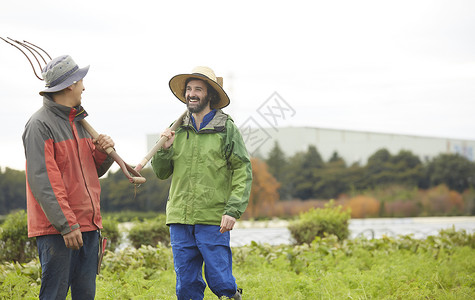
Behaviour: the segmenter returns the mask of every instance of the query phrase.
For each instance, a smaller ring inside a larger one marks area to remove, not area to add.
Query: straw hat
[[[230,100],[228,96],[222,87],[223,85],[223,77],[217,77],[212,69],[208,67],[203,66],[199,66],[194,68],[190,74],[183,74],[177,75],[171,78],[169,82],[169,86],[174,95],[181,101],[186,104],[186,100],[184,95],[185,87],[185,82],[190,78],[194,78],[199,79],[205,81],[211,85],[217,92],[219,94],[220,100],[215,108],[223,108],[230,104]]]
[[[79,68],[72,58],[68,55],[64,55],[54,59],[48,63],[42,71],[42,75],[44,80],[46,84],[46,89],[40,91],[40,95],[43,95],[44,93],[61,91],[71,85],[85,77],[89,69],[89,66],[83,68]]]

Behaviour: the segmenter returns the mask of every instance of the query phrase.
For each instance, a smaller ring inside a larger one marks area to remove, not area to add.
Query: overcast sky
[[[218,76],[224,77],[224,86],[232,101],[224,111],[230,113],[239,127],[251,118],[260,127],[270,126],[258,111],[277,94],[292,114],[275,120],[277,126],[303,126],[394,133],[475,140],[475,1],[446,0],[442,1],[151,1],[128,1],[4,1],[0,8],[0,36],[29,41],[42,47],[53,57],[69,53],[80,67],[90,65],[90,70],[84,81],[83,106],[89,113],[88,121],[100,132],[108,134],[115,140],[117,152],[131,165],[138,164],[147,152],[146,134],[159,133],[184,110],[185,106],[172,95],[168,86],[169,79],[176,74],[189,73],[197,64],[212,67]],[[38,93],[45,85],[35,77],[28,62],[18,50],[3,42],[0,46],[0,127],[1,133],[0,166],[24,170],[24,155],[21,136],[27,119],[43,104]]]

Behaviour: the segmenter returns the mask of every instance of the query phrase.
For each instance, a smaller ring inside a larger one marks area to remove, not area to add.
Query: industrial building
[[[474,162],[475,141],[447,138],[369,132],[308,127],[259,128],[241,126],[240,129],[250,155],[266,158],[276,141],[287,157],[292,156],[298,152],[307,152],[309,145],[315,145],[322,158],[327,161],[335,152],[349,164],[355,163],[366,164],[368,158],[378,150],[385,148],[393,155],[397,154],[400,150],[409,150],[423,161],[429,160],[442,153],[459,154]],[[150,150],[158,139],[158,134],[147,135],[148,147]]]

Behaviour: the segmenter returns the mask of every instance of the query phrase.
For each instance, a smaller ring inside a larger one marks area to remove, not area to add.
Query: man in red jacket
[[[81,105],[81,95],[84,90],[83,79],[88,72],[89,66],[80,69],[70,56],[66,55],[52,59],[41,72],[47,88],[40,92],[43,97],[43,105],[27,122],[23,136],[26,160],[28,233],[29,237],[36,237],[42,270],[42,279],[39,299],[65,299],[70,286],[73,299],[94,299],[100,232],[102,221],[100,210],[100,186],[99,179],[109,168],[114,161],[106,154],[105,149],[115,145],[108,135],[101,135],[96,139],[92,139],[78,121],[88,116]]]

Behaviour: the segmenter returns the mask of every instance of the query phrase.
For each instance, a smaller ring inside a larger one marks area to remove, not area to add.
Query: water
[[[405,235],[412,234],[414,238],[424,238],[430,235],[437,235],[440,230],[455,227],[456,231],[464,229],[471,233],[475,232],[475,217],[428,217],[426,218],[389,218],[367,219],[352,219],[349,224],[350,238],[354,238],[360,236],[364,236],[369,239],[374,238],[380,238],[384,235],[394,237],[401,235]],[[231,232],[231,246],[234,247],[248,245],[253,241],[262,244],[266,243],[271,245],[292,244],[293,240],[287,227],[289,222],[282,220],[272,220],[263,222],[239,221]],[[131,245],[127,238],[127,231],[132,227],[133,223],[129,222],[120,224],[124,242],[117,248],[120,250]]]
[[[454,227],[457,230],[465,229],[469,233],[475,232],[475,217],[428,217],[426,218],[391,218],[369,219],[352,219],[349,224],[350,238],[354,238],[362,235],[368,238],[381,238],[383,235],[395,237],[399,235],[405,235],[412,234],[414,238],[424,238],[430,235],[437,235],[440,230]],[[236,228],[231,231],[231,247],[248,245],[253,241],[263,244],[266,243],[271,245],[290,244],[293,242],[285,221],[271,221],[264,223],[255,223],[243,221],[237,223]]]

